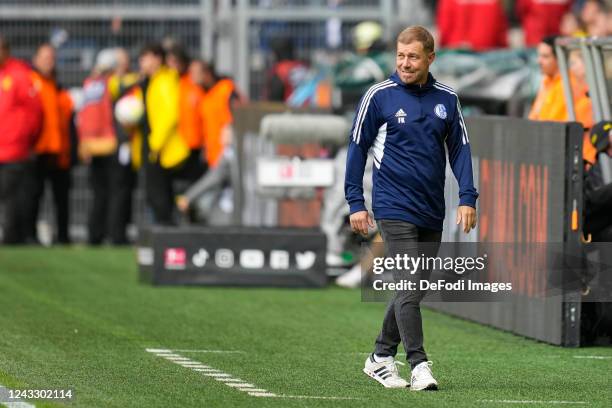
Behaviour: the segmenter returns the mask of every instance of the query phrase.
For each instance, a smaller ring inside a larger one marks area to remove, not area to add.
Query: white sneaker
[[[393,357],[387,357],[382,360],[384,361],[376,362],[372,353],[366,360],[363,372],[374,379],[387,388],[404,388],[408,386],[408,382],[400,377],[397,364],[404,365],[402,362],[395,361]]]
[[[427,390],[438,390],[438,383],[433,377],[430,367],[433,363],[430,361],[419,363],[412,371],[410,388],[414,391]]]
[[[336,279],[336,284],[342,287],[349,288],[356,288],[360,286],[361,282],[361,274],[362,276],[361,268],[361,264],[359,263],[354,266],[347,272],[343,274]]]

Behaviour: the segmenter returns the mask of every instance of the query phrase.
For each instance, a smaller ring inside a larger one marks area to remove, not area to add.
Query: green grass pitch
[[[153,287],[138,283],[134,250],[101,248],[13,249],[0,248],[0,384],[7,388],[30,389],[73,388],[74,400],[68,403],[31,401],[38,407],[417,407],[560,406],[612,407],[612,348],[565,349],[544,344],[430,311],[424,310],[426,346],[441,389],[435,393],[385,389],[362,373],[363,363],[377,333],[385,305],[360,302],[360,291],[335,288],[312,290],[182,287]],[[180,352],[181,356],[192,359],[282,397],[254,397],[215,379],[145,351],[149,348],[180,350],[229,350],[237,353]],[[283,396],[328,397],[349,397],[353,399],[288,398]],[[403,375],[408,376],[407,367],[400,368]],[[602,358],[576,358],[595,355]]]

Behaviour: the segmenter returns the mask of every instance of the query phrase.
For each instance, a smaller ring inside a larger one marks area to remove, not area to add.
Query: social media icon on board
[[[230,268],[234,266],[234,256],[233,252],[229,249],[221,248],[223,249],[218,249],[215,253],[215,264],[220,268]]]
[[[270,267],[273,269],[288,269],[290,262],[290,256],[288,251],[280,250],[272,250],[270,253]]]

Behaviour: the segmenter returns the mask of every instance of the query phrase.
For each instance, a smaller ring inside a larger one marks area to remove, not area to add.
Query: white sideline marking
[[[35,408],[35,405],[25,402],[21,400],[9,402],[0,402],[0,406],[4,406],[8,408]],[[10,395],[9,393],[9,389],[0,384],[0,401],[8,399]]]
[[[147,348],[146,351],[152,353],[172,353],[172,350],[166,349],[161,349]]]
[[[259,394],[256,396],[275,396],[277,395],[264,389],[255,386],[240,379],[232,377],[231,375],[203,364],[203,363],[191,360],[181,356],[175,352],[179,350],[166,350],[170,353],[179,357],[175,357],[159,356],[192,370],[198,372],[207,377],[211,377],[218,381],[222,382],[229,387],[250,394]],[[149,352],[155,353],[149,349],[146,350]],[[152,349],[156,351],[161,349]]]
[[[304,399],[315,399],[336,400],[359,400],[362,398],[352,397],[346,397],[324,396],[306,396],[300,395],[296,396],[292,395],[279,395],[276,397],[283,398]]]
[[[256,387],[255,386],[251,384],[245,383],[226,383],[228,386],[236,388],[248,388],[252,389]]]
[[[553,400],[549,401],[537,400],[480,400],[477,402],[494,403],[520,404],[588,404],[584,401],[559,401]]]
[[[174,352],[181,352],[202,353],[241,353],[245,354],[246,352],[245,351],[235,350],[215,350],[195,349],[179,349],[175,350],[171,350]]]
[[[612,356],[585,356],[575,355],[574,358],[585,359],[612,359]]]
[[[245,392],[249,395],[257,397],[289,398],[300,399],[318,399],[341,400],[357,400],[362,398],[346,397],[307,396],[283,395],[278,395],[262,388],[258,388],[254,385],[237,378],[199,362],[191,360],[175,353],[179,351],[188,352],[226,353],[245,353],[244,351],[208,350],[181,350],[159,349],[146,349],[147,352],[153,353],[172,362],[180,365],[185,368],[198,372],[207,377],[211,377],[238,391]]]

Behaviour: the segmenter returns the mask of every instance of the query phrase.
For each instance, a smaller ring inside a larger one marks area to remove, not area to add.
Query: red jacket
[[[112,100],[107,86],[108,78],[104,76],[92,76],[85,79],[83,87],[84,100],[83,105],[77,116],[76,124],[78,133],[79,140],[92,139],[115,139],[116,137],[113,122],[113,115]]]
[[[22,161],[28,158],[33,151],[42,120],[42,108],[38,93],[33,85],[31,77],[31,69],[23,62],[13,58],[8,58],[0,68],[0,163]]]
[[[507,37],[508,26],[506,14],[499,0],[440,0],[437,9],[437,23],[439,35],[439,44],[441,48],[465,48],[478,51],[507,47]]]
[[[516,5],[516,13],[522,23],[525,39],[525,45],[529,47],[537,46],[540,41],[546,36],[557,35],[560,33],[560,22],[563,15],[570,10],[573,0],[517,0]]]

